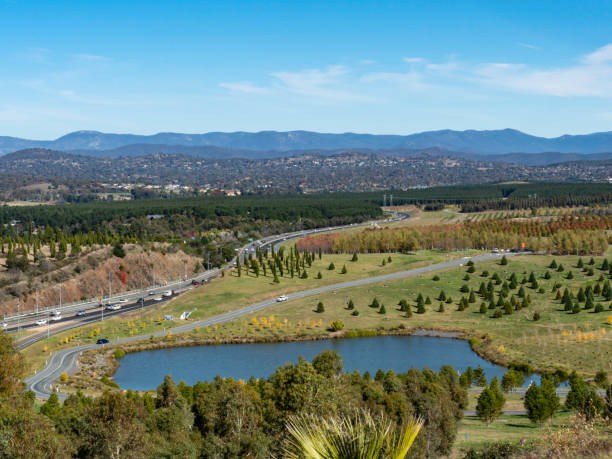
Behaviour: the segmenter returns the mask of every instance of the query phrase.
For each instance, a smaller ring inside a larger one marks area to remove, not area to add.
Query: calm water
[[[310,361],[324,349],[336,350],[344,360],[344,371],[351,372],[357,369],[363,373],[367,370],[373,375],[379,369],[387,370],[392,368],[397,373],[411,369],[427,367],[437,371],[444,365],[451,365],[461,373],[469,366],[476,367],[480,365],[484,370],[488,379],[497,376],[501,379],[505,372],[504,368],[490,363],[476,355],[470,348],[468,343],[457,339],[416,336],[383,336],[366,338],[277,343],[233,344],[202,346],[149,351],[127,354],[121,362],[114,379],[123,389],[144,390],[154,389],[162,382],[165,375],[170,374],[176,382],[182,380],[191,385],[199,381],[211,380],[217,375],[245,380],[252,376],[259,378],[268,376],[284,363],[297,361],[299,355]]]

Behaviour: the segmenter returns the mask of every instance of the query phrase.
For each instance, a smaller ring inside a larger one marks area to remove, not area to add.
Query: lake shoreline
[[[340,339],[345,340],[364,337],[389,336],[414,336],[446,338],[468,341],[471,349],[475,354],[490,363],[499,366],[507,367],[509,362],[491,353],[485,348],[490,342],[490,336],[476,333],[472,330],[420,328],[400,328],[384,330],[373,330],[330,332],[325,334],[299,335],[283,337],[238,337],[218,339],[212,338],[195,339],[191,337],[182,338],[181,335],[172,335],[120,345],[84,352],[78,360],[75,376],[83,383],[87,380],[91,381],[93,386],[99,386],[99,375],[105,375],[112,379],[119,367],[120,360],[116,359],[114,353],[119,348],[127,354],[148,351],[189,347],[237,344],[276,343],[301,342]],[[95,368],[90,364],[95,361]],[[67,389],[72,385],[68,382]]]

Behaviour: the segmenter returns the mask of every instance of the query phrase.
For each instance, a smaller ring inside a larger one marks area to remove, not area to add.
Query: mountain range
[[[53,140],[31,140],[13,137],[0,137],[0,155],[28,148],[46,148],[100,157],[135,156],[157,153],[178,153],[211,158],[241,157],[245,158],[284,157],[306,152],[317,152],[321,154],[346,150],[371,151],[380,154],[404,155],[410,152],[435,149],[466,154],[491,155],[547,153],[586,154],[612,152],[612,131],[580,135],[565,135],[553,138],[538,137],[511,129],[481,131],[473,130],[460,131],[448,130],[431,131],[407,135],[381,135],[348,133],[336,134],[301,131],[278,132],[274,131],[222,133],[212,132],[201,134],[161,133],[152,135],[116,134],[93,131],[76,131]]]

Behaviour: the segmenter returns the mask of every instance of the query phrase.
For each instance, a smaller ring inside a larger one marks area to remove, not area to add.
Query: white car
[[[283,302],[288,300],[288,297],[286,295],[282,295],[277,298],[276,299],[277,302]]]
[[[161,297],[156,297],[152,299],[154,299],[154,301],[161,301],[164,299]]]
[[[167,297],[171,297],[173,293],[172,290],[168,290],[163,292],[162,296]]]
[[[45,319],[39,319],[41,320],[37,320],[36,323],[37,326],[43,326],[47,324],[47,320]]]
[[[110,304],[105,308],[108,310],[114,311],[122,309],[120,308],[122,307],[118,304]]]
[[[1,328],[6,330],[8,327],[8,323],[4,322],[2,322],[1,324],[0,322],[0,326]]]
[[[130,300],[124,298],[122,299],[121,299],[117,302],[122,303],[126,303]]]
[[[54,321],[58,321],[62,319],[62,317],[61,313],[56,312],[51,316],[51,320]]]

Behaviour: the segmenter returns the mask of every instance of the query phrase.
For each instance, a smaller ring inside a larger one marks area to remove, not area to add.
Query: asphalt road
[[[287,301],[313,296],[328,292],[382,282],[394,280],[425,273],[461,266],[470,259],[475,262],[501,258],[502,254],[488,253],[476,257],[457,259],[446,262],[384,275],[330,285],[294,293],[287,295]],[[26,380],[27,388],[33,390],[37,397],[48,398],[51,393],[52,385],[64,371],[68,373],[74,368],[77,356],[83,351],[97,347],[94,343],[58,351],[50,358],[44,369]],[[154,337],[163,337],[168,330],[175,334],[193,330],[197,327],[201,328],[234,320],[238,318],[280,304],[274,299],[253,304],[213,317],[166,330],[153,333]],[[110,344],[120,344],[149,338],[151,334],[134,336],[110,341]],[[516,254],[508,253],[505,256],[511,256]]]
[[[182,291],[191,287],[194,280],[200,282],[207,281],[220,275],[222,269],[231,270],[237,258],[242,261],[250,253],[255,254],[257,248],[264,250],[273,249],[283,242],[305,236],[351,228],[363,227],[375,224],[392,222],[407,219],[411,215],[404,213],[393,213],[391,218],[382,221],[359,223],[347,225],[305,230],[267,237],[248,243],[238,251],[235,258],[229,262],[227,266],[221,269],[213,269],[181,281],[177,281],[160,286],[120,293],[109,298],[104,298],[105,303],[117,303],[123,300],[134,304],[130,306],[124,302],[120,311],[104,311],[104,317],[121,314],[140,307],[135,303],[140,297],[148,298],[154,293],[152,297],[161,296],[162,292],[169,290],[176,291]],[[20,329],[29,329],[40,328],[40,332],[19,340],[17,344],[19,349],[23,349],[28,346],[47,337],[47,333],[53,335],[81,325],[94,322],[102,319],[101,309],[96,299],[86,302],[62,307],[48,308],[37,313],[30,312],[18,322],[14,317],[5,319],[11,324],[4,330],[14,333]],[[55,309],[61,310],[63,318],[57,321],[50,320],[49,313]],[[47,320],[52,327],[40,326],[35,322],[40,319]],[[145,306],[154,305],[158,302],[146,302]],[[76,315],[80,311],[85,311],[84,315]],[[65,323],[65,326],[57,326]]]

